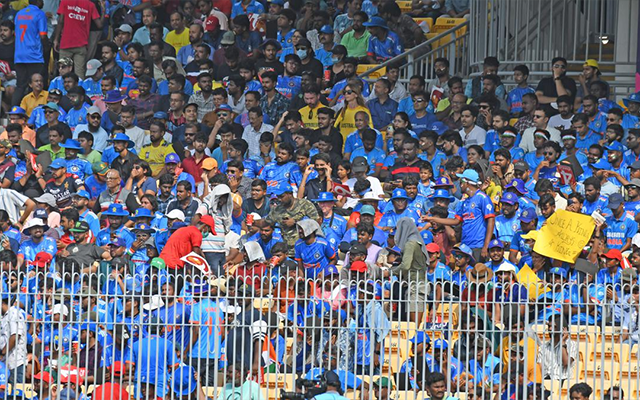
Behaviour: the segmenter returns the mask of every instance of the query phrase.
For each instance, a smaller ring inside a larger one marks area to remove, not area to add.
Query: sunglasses
[[[227,117],[229,114],[225,112],[221,112],[217,113],[218,117]]]
[[[194,136],[197,134],[193,133],[186,133],[183,135],[188,136]]]
[[[132,168],[138,170],[141,169],[143,168],[140,166],[135,166]]]
[[[354,93],[354,91],[350,90],[346,90],[344,93],[344,94],[349,95],[350,95]]]
[[[548,156],[552,156],[556,154],[552,152],[551,152],[544,152],[543,155]]]
[[[463,259],[461,258],[465,257],[465,255],[460,253],[455,253],[454,256],[454,258],[459,259]]]
[[[535,119],[543,118],[545,116],[537,115],[534,114],[533,117]]]
[[[97,114],[94,114],[89,116],[91,119],[101,119],[101,116]]]

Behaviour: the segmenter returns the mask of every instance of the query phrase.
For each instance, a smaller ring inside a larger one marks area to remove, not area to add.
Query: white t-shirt
[[[562,118],[560,114],[558,114],[553,116],[549,119],[548,126],[552,127],[557,129],[558,126],[562,126],[564,130],[565,129],[570,129],[571,127],[571,123],[573,116],[567,119]]]
[[[371,191],[376,198],[379,198],[379,196],[384,194],[382,186],[380,182],[377,178],[371,176],[367,176],[367,180],[371,183]],[[352,198],[348,198],[343,208],[354,208],[358,203],[358,199]],[[357,180],[356,178],[350,178],[345,184],[353,191],[354,186]]]
[[[125,130],[125,134],[134,142],[134,147],[138,155],[141,151],[142,147],[150,143],[150,138],[149,134],[146,134],[144,130],[136,126],[133,126]]]
[[[459,132],[462,138],[464,143],[464,147],[468,148],[469,146],[474,145],[478,145],[482,146],[485,144],[486,136],[486,130],[476,125],[475,125],[473,129],[467,134],[462,127]]]
[[[519,147],[523,149],[527,153],[537,150],[534,145],[534,134],[536,130],[535,126],[526,129],[523,134],[521,142]],[[560,133],[557,129],[553,128],[551,124],[548,124],[546,129],[550,134],[550,140],[556,142],[562,146],[562,143]]]

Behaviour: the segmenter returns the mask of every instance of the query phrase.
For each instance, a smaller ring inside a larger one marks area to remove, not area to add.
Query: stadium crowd
[[[0,327],[0,393],[21,398],[20,384],[28,383],[38,399],[126,399],[129,384],[135,398],[206,398],[204,387],[220,386],[217,398],[262,399],[262,376],[276,370],[311,379],[322,377],[333,399],[347,389],[385,400],[398,382],[382,375],[393,322],[413,323],[409,356],[396,371],[408,377],[407,389],[428,392],[431,399],[541,399],[549,397],[542,380],[571,381],[571,400],[589,399],[593,388],[578,379],[579,345],[569,334],[570,324],[622,327],[622,341],[632,346],[640,341],[638,269],[640,264],[640,93],[628,94],[620,104],[613,101],[596,59],[586,61],[577,81],[566,75],[569,65],[563,57],[551,59],[549,75],[532,87],[525,64],[512,69],[515,86],[506,88],[497,74],[505,69],[494,56],[485,59],[478,77],[452,76],[448,58],[435,58],[433,80],[416,74],[406,83],[398,81],[402,62],[388,65],[379,79],[360,79],[358,65],[383,63],[424,42],[426,32],[412,17],[468,17],[470,0],[413,0],[409,13],[390,0],[240,0],[120,0],[17,0],[3,3],[0,42],[3,122],[0,137],[0,245],[2,316]],[[581,257],[600,268],[593,274],[533,251],[540,230],[557,209],[593,216],[596,228]],[[433,337],[445,304],[457,304],[455,337]],[[547,336],[538,342],[524,333],[534,323],[546,325]],[[622,388],[613,387],[606,398],[623,399]],[[521,282],[525,273],[538,279],[533,286]],[[268,299],[268,307],[254,308],[254,299]]]

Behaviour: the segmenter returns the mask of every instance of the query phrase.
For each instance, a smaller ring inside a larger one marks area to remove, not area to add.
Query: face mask
[[[332,57],[331,59],[332,63],[336,64],[336,63],[340,62],[340,59],[337,57]]]
[[[202,234],[203,238],[207,238],[209,236],[209,232],[204,233],[203,236]]]
[[[297,50],[296,53],[300,59],[305,59],[307,56],[307,51],[305,50]]]

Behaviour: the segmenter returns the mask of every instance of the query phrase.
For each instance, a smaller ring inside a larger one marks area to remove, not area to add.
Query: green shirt
[[[264,400],[261,391],[259,384],[253,381],[246,381],[239,387],[235,387],[230,383],[225,385],[222,390],[220,394],[217,396],[217,400]]]
[[[367,53],[370,35],[369,31],[365,29],[365,33],[358,39],[354,36],[355,32],[352,30],[343,36],[340,43],[341,45],[345,46],[350,57],[354,57],[358,58],[367,56]]]
[[[60,148],[57,152],[52,149],[51,144],[41,146],[38,150],[41,151],[46,151],[50,152],[52,161],[59,158],[65,158],[65,149],[61,147]]]
[[[77,156],[81,159],[87,160],[92,166],[95,165],[99,165],[101,162],[101,153],[95,150],[92,150],[88,155],[80,154]]]

